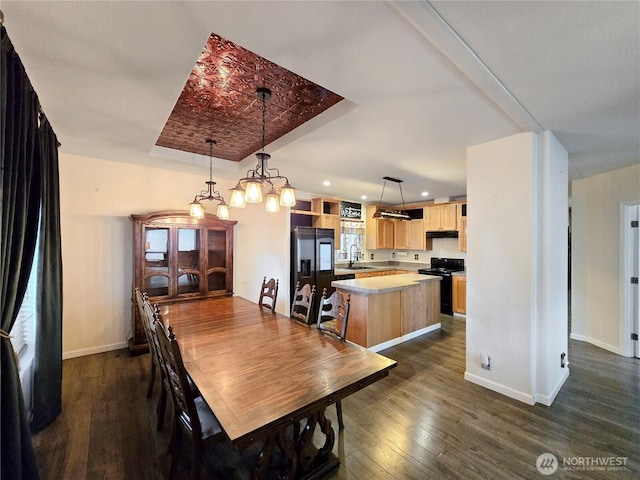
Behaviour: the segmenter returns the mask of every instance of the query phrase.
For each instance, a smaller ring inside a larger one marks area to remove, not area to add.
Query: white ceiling
[[[571,178],[583,178],[640,162],[640,2],[482,2],[310,2],[33,2],[2,0],[3,22],[62,145],[62,153],[208,174],[205,157],[153,147],[209,35],[214,32],[348,99],[267,146],[272,162],[302,191],[358,201],[363,193],[373,202],[379,201],[384,176],[401,178],[406,203],[426,200],[419,193],[429,190],[428,198],[466,195],[465,147],[526,131],[552,130],[569,153]],[[215,162],[214,178],[237,179],[256,163],[252,155],[239,165],[222,160]],[[401,203],[397,186],[387,184],[384,203]],[[326,178],[332,186],[321,185]]]

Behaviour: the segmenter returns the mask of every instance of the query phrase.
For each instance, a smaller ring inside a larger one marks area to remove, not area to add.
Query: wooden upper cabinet
[[[425,207],[426,223],[426,231],[449,230],[457,230],[457,209],[458,205],[454,203],[448,203],[444,204],[433,205]]]
[[[408,231],[408,249],[413,250],[425,250],[425,234],[424,219],[416,219],[409,222]]]
[[[133,287],[147,293],[153,303],[175,302],[197,298],[233,294],[233,228],[237,221],[221,220],[214,215],[208,214],[202,219],[195,219],[189,216],[189,212],[164,211],[147,214],[133,214],[129,217],[133,222]],[[132,294],[132,338],[129,343],[130,350],[146,349],[146,341],[135,301],[135,295]]]
[[[394,249],[394,221],[387,219],[374,219],[373,215],[376,210],[377,206],[366,206],[366,250],[385,249]]]
[[[319,214],[318,216],[314,217],[312,225],[317,228],[327,228],[334,229],[334,250],[340,250],[341,246],[341,237],[340,200],[325,198],[314,198],[312,201],[312,211]]]
[[[373,215],[377,207],[369,205],[366,209],[366,246],[367,250],[383,249],[406,250],[421,250],[430,249],[431,247],[426,245],[425,232],[425,221],[421,218],[408,221],[404,220],[378,219],[374,219]]]
[[[409,249],[409,240],[410,228],[409,228],[411,221],[406,221],[399,220],[394,222],[393,229],[394,227],[394,249]]]
[[[415,250],[425,250],[425,229],[423,219],[415,219],[410,221],[395,221],[394,229],[394,249]]]

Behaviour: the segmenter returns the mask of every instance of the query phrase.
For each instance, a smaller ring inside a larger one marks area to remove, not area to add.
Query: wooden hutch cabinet
[[[132,337],[129,341],[130,354],[142,353],[148,349],[146,339],[133,292],[136,287],[147,293],[152,303],[172,303],[208,297],[233,294],[233,228],[237,221],[221,220],[215,215],[207,214],[201,220],[190,217],[189,212],[175,211],[163,211],[146,214],[133,214],[129,217],[133,222],[133,278],[132,301]]]

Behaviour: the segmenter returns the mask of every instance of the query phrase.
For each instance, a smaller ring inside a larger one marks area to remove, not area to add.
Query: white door
[[[637,337],[640,333],[640,286],[637,281],[640,277],[640,228],[638,225],[640,218],[640,206],[637,205],[632,208],[632,221],[634,221],[636,226],[630,228],[631,248],[630,262],[631,278],[635,279],[631,286],[630,292],[631,296],[632,314],[632,321],[633,327],[632,332],[636,334],[636,339],[634,342],[634,356],[640,358],[640,341],[637,340]]]

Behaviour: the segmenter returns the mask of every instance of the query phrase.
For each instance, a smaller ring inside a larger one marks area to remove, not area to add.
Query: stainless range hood
[[[458,238],[458,231],[455,230],[451,231],[440,230],[436,231],[427,231],[426,234],[426,238]]]

